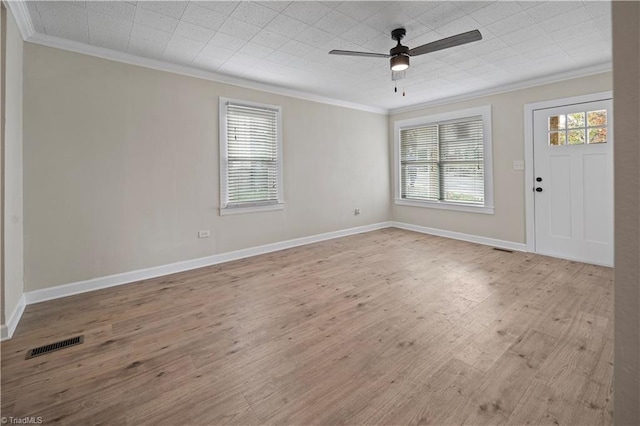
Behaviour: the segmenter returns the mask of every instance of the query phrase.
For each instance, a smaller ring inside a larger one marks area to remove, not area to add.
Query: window
[[[396,184],[395,203],[401,205],[440,208],[493,214],[491,143],[491,106],[486,106],[455,112],[395,122]]]
[[[548,142],[550,146],[573,145],[596,144],[607,143],[607,110],[595,110],[597,111],[577,112],[572,114],[552,116],[548,118]]]
[[[269,210],[283,209],[281,107],[234,100],[220,97],[220,175],[221,215],[227,214]]]

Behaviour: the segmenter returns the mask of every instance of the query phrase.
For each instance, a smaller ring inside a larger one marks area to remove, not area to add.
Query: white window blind
[[[400,130],[400,158],[401,198],[409,200],[436,201],[477,205],[484,205],[485,200],[483,136],[483,117],[472,117],[454,121],[437,123],[411,128]]]
[[[279,116],[280,112],[278,108],[267,108],[230,102],[225,104],[226,116],[226,174],[223,178],[224,182],[223,208],[269,205],[278,203],[280,191],[279,144]]]

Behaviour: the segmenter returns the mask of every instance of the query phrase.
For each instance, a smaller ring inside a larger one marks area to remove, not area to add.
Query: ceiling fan
[[[331,50],[328,54],[382,58],[390,58],[390,66],[392,71],[396,72],[400,72],[409,68],[410,62],[410,57],[421,55],[481,40],[482,36],[479,30],[473,30],[429,43],[410,49],[406,46],[402,45],[401,41],[406,34],[405,28],[396,28],[391,33],[391,38],[397,41],[397,45],[390,50],[389,54],[339,50]]]

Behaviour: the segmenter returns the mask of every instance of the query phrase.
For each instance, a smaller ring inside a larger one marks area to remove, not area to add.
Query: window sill
[[[228,215],[249,213],[269,211],[284,210],[284,206],[283,202],[278,204],[260,205],[256,206],[236,207],[220,208],[220,216]]]
[[[433,201],[423,201],[400,199],[396,199],[395,202],[396,205],[416,207],[449,210],[467,212],[486,214],[494,214],[494,207],[463,204],[450,203]]]

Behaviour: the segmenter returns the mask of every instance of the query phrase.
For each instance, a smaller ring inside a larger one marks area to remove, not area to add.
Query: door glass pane
[[[607,141],[607,130],[606,126],[601,128],[593,128],[589,129],[589,138],[588,143],[591,144],[606,143]]]
[[[555,130],[564,129],[565,127],[566,118],[563,114],[558,116],[553,116],[549,117],[549,121],[548,130]]]
[[[584,129],[580,129],[578,130],[570,130],[568,133],[568,144],[572,145],[583,144],[585,143],[585,131]]]
[[[567,117],[568,127],[571,128],[585,127],[585,113],[581,112],[581,113],[568,114]]]
[[[563,131],[559,132],[550,132],[549,135],[549,145],[555,146],[560,145],[565,145],[566,143],[566,138],[565,133],[566,132]]]
[[[607,123],[607,110],[600,110],[598,111],[591,111],[587,113],[588,121],[588,126],[590,127],[601,126],[605,126]]]

